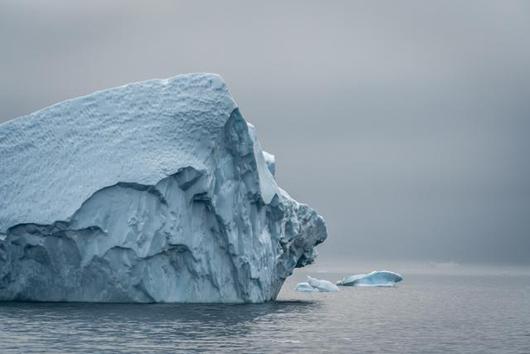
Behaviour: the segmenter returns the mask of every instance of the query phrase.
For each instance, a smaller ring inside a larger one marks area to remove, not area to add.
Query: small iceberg
[[[307,276],[308,282],[309,285],[321,292],[334,292],[339,291],[339,288],[334,284],[332,282],[311,277],[312,276]]]
[[[313,287],[307,282],[302,282],[298,283],[295,289],[295,291],[300,292],[316,292],[320,291],[318,289]]]
[[[378,287],[393,287],[397,283],[403,280],[403,278],[400,274],[388,271],[374,271],[367,274],[360,274],[348,276],[337,282],[336,284],[342,286],[355,286]]]
[[[307,276],[308,281],[304,282],[298,283],[295,290],[299,292],[336,292],[340,290],[336,285],[329,281],[315,278]]]

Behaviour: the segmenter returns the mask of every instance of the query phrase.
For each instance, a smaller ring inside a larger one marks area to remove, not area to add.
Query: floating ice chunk
[[[307,275],[308,283],[309,285],[317,289],[321,292],[334,292],[339,291],[339,289],[336,285],[329,281],[315,278],[308,276]]]
[[[308,282],[301,282],[299,283],[298,283],[295,289],[295,291],[302,292],[316,292],[320,290],[316,288],[311,286]]]
[[[367,274],[360,274],[348,276],[337,282],[337,285],[346,286],[365,286],[386,287],[390,287],[403,280],[402,276],[400,274],[388,271],[374,271]]]
[[[295,290],[299,292],[334,292],[339,291],[339,288],[334,284],[326,280],[317,279],[312,277],[308,276],[308,282],[301,282],[297,284]]]

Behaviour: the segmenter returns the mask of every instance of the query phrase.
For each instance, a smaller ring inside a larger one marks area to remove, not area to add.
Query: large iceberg
[[[369,286],[390,287],[403,280],[403,278],[400,274],[388,271],[374,271],[367,274],[362,274],[352,275],[345,277],[341,280],[337,282],[337,285],[346,286]]]
[[[213,74],[188,74],[164,80],[153,80],[130,84],[65,101],[31,114],[0,125],[0,300],[41,301],[144,302],[261,302],[275,299],[284,281],[294,269],[312,263],[316,255],[314,247],[325,240],[327,235],[324,220],[311,208],[294,200],[275,183],[275,158],[262,150],[253,127],[245,121],[222,79]]]

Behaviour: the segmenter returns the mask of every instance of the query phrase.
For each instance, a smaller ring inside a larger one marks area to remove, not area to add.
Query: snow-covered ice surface
[[[373,286],[386,287],[395,286],[396,283],[404,280],[400,274],[388,271],[374,271],[367,274],[362,274],[352,275],[345,277],[341,280],[337,282],[337,285],[346,286]]]
[[[262,151],[253,127],[244,120],[221,78],[211,74],[187,74],[164,80],[154,80],[130,84],[59,103],[45,109],[0,125],[0,300],[131,302],[261,302],[275,299],[284,281],[294,269],[312,263],[316,255],[315,246],[325,240],[327,235],[324,220],[311,208],[294,200],[275,183],[275,157]]]
[[[307,276],[307,284],[321,292],[334,292],[339,291],[339,289],[336,285],[329,281],[320,279],[314,278],[310,276]]]

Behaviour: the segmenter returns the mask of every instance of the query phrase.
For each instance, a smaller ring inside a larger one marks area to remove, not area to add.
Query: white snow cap
[[[67,219],[97,190],[122,182],[133,182],[148,185],[153,185],[184,167],[192,167],[199,171],[209,168],[212,153],[228,119],[237,107],[222,78],[215,74],[185,74],[168,79],[137,82],[62,102],[25,116],[0,124],[0,233],[17,224],[30,222],[44,224]],[[277,191],[277,186],[266,165],[260,152],[257,158],[264,199],[269,202]],[[251,135],[255,142],[254,149],[261,150],[252,127]]]

